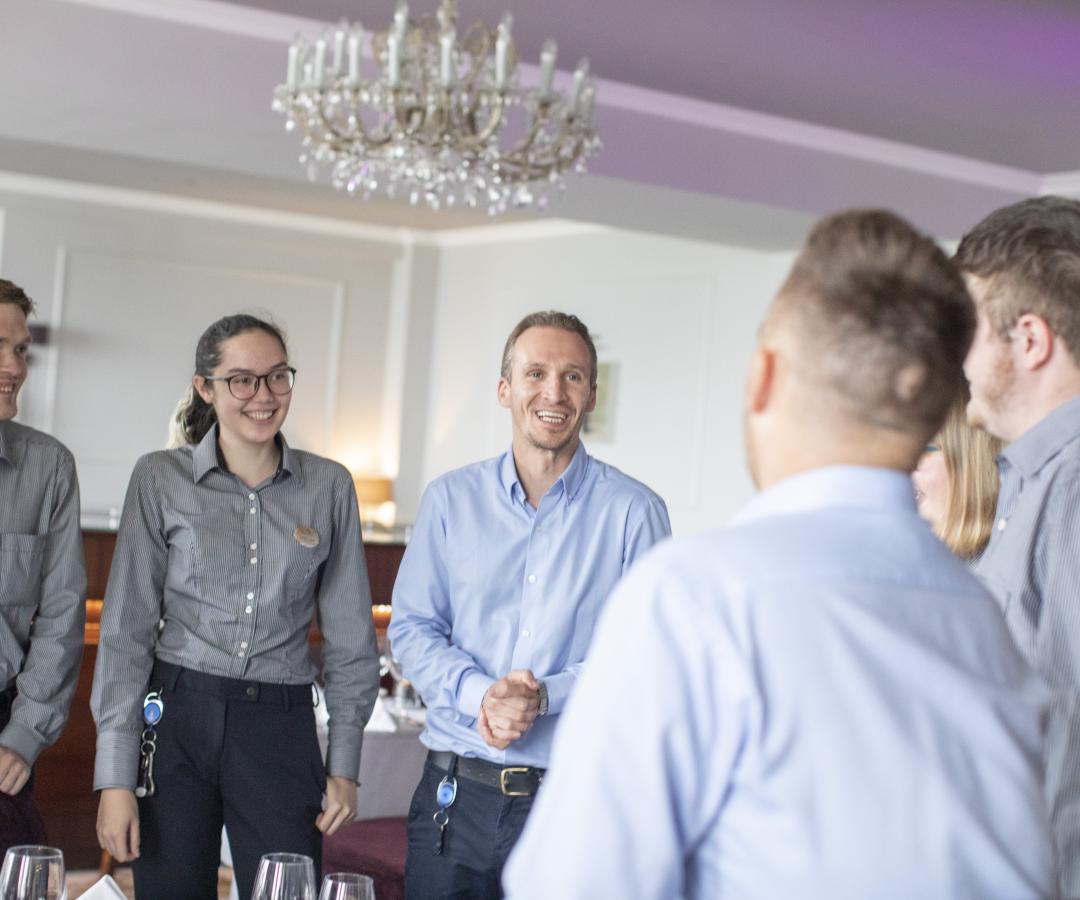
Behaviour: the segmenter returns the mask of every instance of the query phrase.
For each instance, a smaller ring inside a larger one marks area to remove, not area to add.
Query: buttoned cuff
[[[460,713],[474,719],[478,717],[484,695],[491,686],[495,683],[494,679],[480,672],[473,672],[464,679],[459,692],[458,709]]]
[[[134,790],[138,780],[140,736],[126,732],[105,732],[99,734],[97,738],[93,788],[96,792],[108,788],[119,788]]]
[[[342,777],[358,782],[363,736],[363,729],[350,726],[343,727],[330,725],[327,756],[325,766],[327,776]]]
[[[560,714],[564,709],[569,699],[572,690],[577,682],[577,674],[572,671],[563,671],[553,676],[543,679],[548,691],[548,716]]]
[[[0,733],[0,745],[17,753],[29,766],[33,766],[37,757],[46,745],[41,735],[27,726],[13,719],[8,724]]]

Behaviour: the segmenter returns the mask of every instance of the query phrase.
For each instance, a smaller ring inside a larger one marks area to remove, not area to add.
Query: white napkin
[[[378,696],[372,714],[365,728],[366,731],[389,732],[394,732],[398,730],[398,724],[394,717],[387,708],[387,702],[382,696]]]
[[[87,900],[124,900],[125,896],[116,883],[109,875],[105,875],[89,889],[79,896]]]

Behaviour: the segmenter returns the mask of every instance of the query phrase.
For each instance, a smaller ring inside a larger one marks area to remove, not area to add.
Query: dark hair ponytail
[[[246,314],[237,314],[220,319],[207,328],[198,341],[195,357],[195,375],[209,376],[220,363],[223,343],[228,339],[250,331],[260,330],[275,338],[287,355],[286,341],[282,330],[271,322]],[[206,403],[193,386],[189,386],[177,407],[170,422],[169,447],[176,447],[185,444],[199,444],[216,421],[216,414],[212,405]]]

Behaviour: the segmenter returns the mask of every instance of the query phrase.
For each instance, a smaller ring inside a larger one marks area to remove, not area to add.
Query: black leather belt
[[[530,796],[536,793],[545,774],[545,769],[523,766],[514,766],[506,767],[480,759],[457,756],[456,773],[462,777],[499,790],[506,796]],[[441,771],[448,771],[455,755],[449,752],[431,750],[427,756],[428,760]]]

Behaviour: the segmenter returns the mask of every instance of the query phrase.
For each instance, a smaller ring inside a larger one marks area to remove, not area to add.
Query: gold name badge
[[[319,544],[320,540],[319,533],[313,527],[305,525],[298,525],[294,531],[294,536],[298,543],[307,548],[314,548]]]

